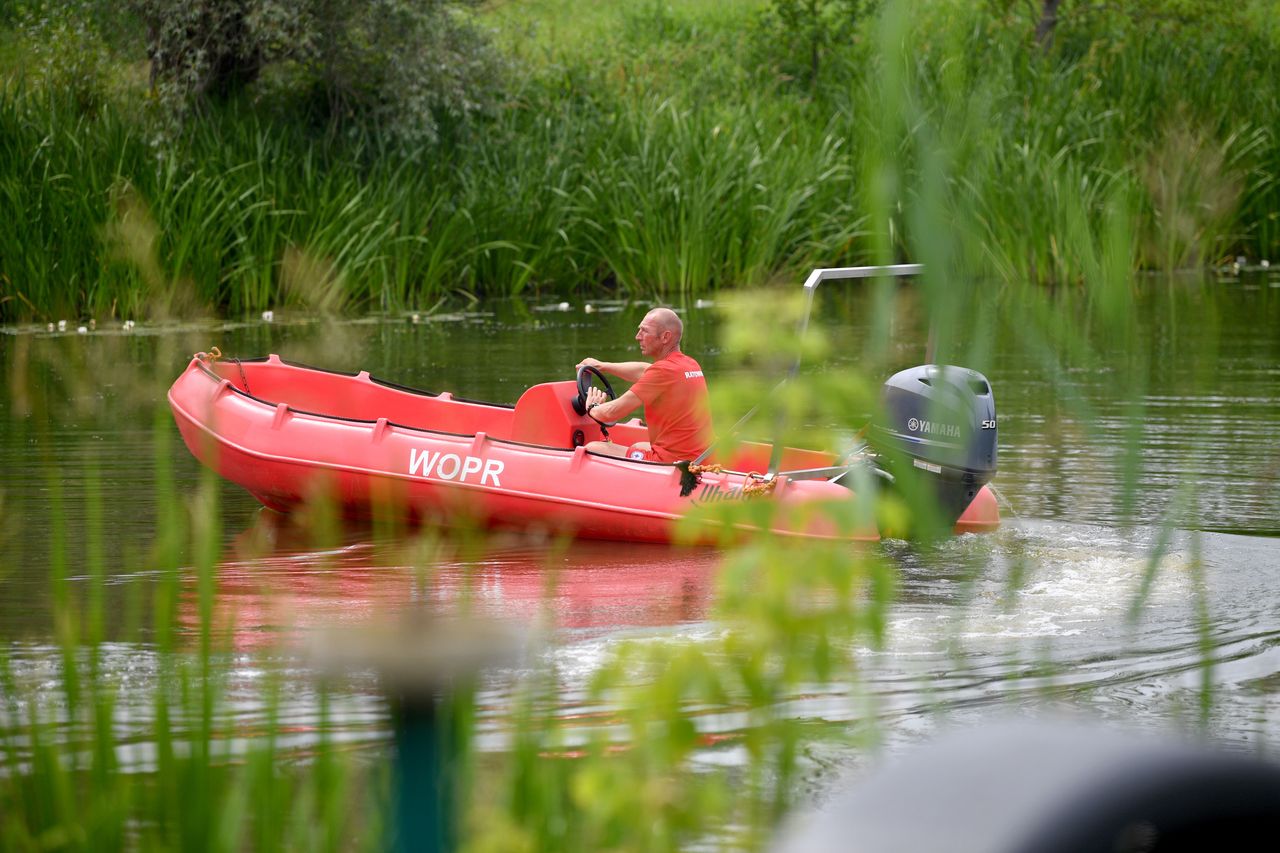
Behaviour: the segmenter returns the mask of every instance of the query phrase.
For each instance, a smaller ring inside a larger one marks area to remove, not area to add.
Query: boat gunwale
[[[273,356],[280,364],[298,369],[355,379],[365,372],[371,382],[381,386],[419,396],[438,399],[442,393],[449,393],[449,399],[442,402],[453,401],[502,409],[514,410],[516,404],[476,400],[457,396],[449,392],[434,392],[405,385],[376,377],[366,371],[349,372],[330,369],[288,360],[276,354],[249,358],[226,358],[226,362],[234,361],[238,364],[270,364]],[[237,391],[265,403],[277,404],[236,388]],[[202,360],[197,359],[202,367],[217,377],[217,374],[209,370],[207,364]],[[363,419],[352,419],[334,415],[323,416],[352,420],[363,421]]]
[[[364,371],[353,373],[326,369],[289,361],[273,353],[275,359],[285,366],[356,379],[363,373],[373,382],[390,388],[436,399],[443,393],[450,393],[449,399],[442,402],[458,402],[514,411],[515,404],[492,403],[453,396],[451,392],[430,392],[380,380]],[[196,365],[212,379],[218,382],[227,381],[230,390],[255,402],[274,408],[283,403],[290,412],[326,420],[377,426],[379,419],[353,418],[298,408],[285,401],[271,401],[241,389],[215,371],[203,359],[193,358]],[[571,454],[578,448],[567,448],[493,436],[486,433],[486,438],[491,441],[522,447],[536,448]],[[405,424],[387,420],[389,426],[420,433],[466,438],[474,437],[477,433],[460,433]],[[677,464],[651,460],[640,460],[587,450],[590,456],[622,461],[626,463],[654,467],[675,468]],[[723,467],[721,473],[745,478],[752,475],[760,476],[758,471],[741,471]],[[248,359],[227,359],[243,363],[268,364],[273,356],[261,356]],[[785,477],[790,472],[780,471],[777,475]]]
[[[370,420],[323,413],[297,408],[284,401],[273,402],[238,388],[234,383],[210,369],[206,363],[199,359],[193,359],[199,368],[211,379],[219,383],[226,382],[229,390],[256,403],[273,408],[283,404],[292,413],[329,421],[337,421],[354,424],[376,426],[380,419]],[[577,448],[566,448],[493,436],[485,433],[486,440],[522,448],[532,448],[571,455],[576,452]],[[647,460],[640,460],[587,450],[584,445],[584,453],[594,457],[649,467],[676,468],[676,464]],[[409,425],[387,420],[387,425],[411,432],[460,438],[473,438],[478,433],[459,433]],[[355,378],[360,375],[309,367],[279,360],[289,366]],[[466,400],[452,396],[446,402],[455,400],[475,405],[491,405],[496,408],[515,408],[504,404],[490,404],[483,401]],[[722,473],[746,477],[750,473],[724,469]],[[212,434],[217,434],[201,421],[186,413],[189,419],[198,423]],[[253,362],[266,363],[268,358],[256,358]],[[439,393],[419,392],[438,398]]]

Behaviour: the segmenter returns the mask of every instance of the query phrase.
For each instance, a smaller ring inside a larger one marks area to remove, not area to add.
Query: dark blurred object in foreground
[[[475,680],[483,669],[511,662],[528,644],[526,633],[512,625],[478,619],[442,619],[423,610],[407,611],[399,621],[337,626],[314,634],[309,652],[320,673],[334,678],[369,671],[377,672],[390,705],[395,744],[392,778],[392,850],[401,853],[444,853],[457,849],[460,841],[460,808],[466,776],[466,755],[470,747]]]
[[[955,732],[890,764],[785,833],[775,853],[822,853],[829,851],[928,853],[1169,853],[1173,851],[1258,849],[1256,839],[1280,837],[1280,766],[1248,755],[1229,753],[1179,742],[1071,724],[1018,724]]]

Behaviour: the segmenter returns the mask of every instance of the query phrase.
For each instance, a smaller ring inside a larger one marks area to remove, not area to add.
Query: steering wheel
[[[595,367],[584,365],[578,369],[576,378],[578,394],[572,402],[573,409],[578,415],[586,416],[586,401],[587,393],[592,385],[593,377],[599,379],[609,400],[615,400],[617,396],[605,375]]]

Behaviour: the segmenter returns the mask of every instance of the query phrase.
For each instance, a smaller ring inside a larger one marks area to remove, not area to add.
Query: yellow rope
[[[211,347],[209,352],[196,352],[193,357],[208,362],[216,361],[221,358],[222,354],[220,350],[217,346]]]
[[[769,494],[773,491],[777,484],[777,478],[764,479],[763,475],[754,472],[750,472],[746,475],[742,489],[742,493],[744,497],[749,497],[764,496]]]

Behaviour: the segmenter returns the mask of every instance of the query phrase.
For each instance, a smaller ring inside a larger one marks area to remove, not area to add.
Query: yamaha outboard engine
[[[906,465],[914,469],[912,473],[932,483],[944,521],[953,525],[981,489],[995,474],[997,465],[997,424],[993,393],[985,376],[973,370],[954,366],[924,365],[897,372],[884,383],[882,394],[885,421],[872,424],[871,443],[880,451],[877,461],[893,481],[908,475],[897,468]]]

